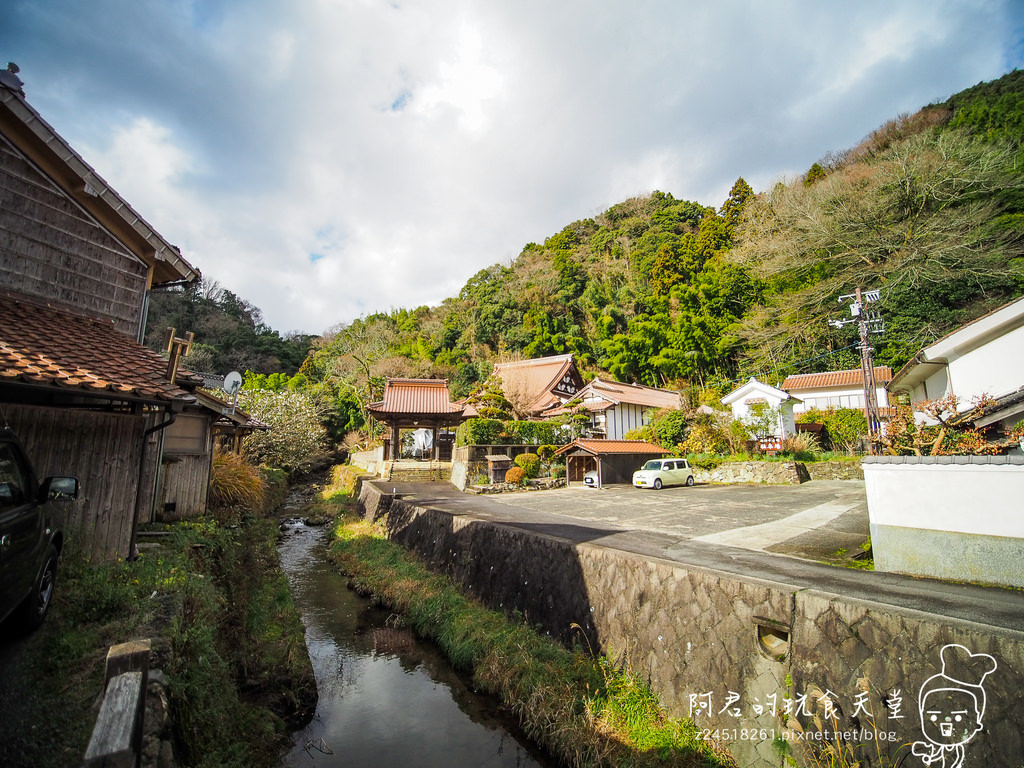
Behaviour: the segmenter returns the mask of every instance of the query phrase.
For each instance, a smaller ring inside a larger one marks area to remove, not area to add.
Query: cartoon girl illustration
[[[921,758],[924,764],[933,768],[962,768],[965,757],[965,746],[983,727],[982,721],[986,704],[986,695],[983,686],[984,678],[997,668],[996,660],[988,654],[972,654],[964,645],[948,644],[940,650],[942,671],[924,681],[919,693],[919,708],[922,731],[926,740],[914,742],[911,753]]]

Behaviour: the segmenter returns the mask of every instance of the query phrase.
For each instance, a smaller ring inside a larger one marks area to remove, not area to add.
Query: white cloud
[[[778,3],[732,0],[715,5],[656,0],[633,5],[449,0],[418,4],[315,0],[285,4],[261,0],[168,4],[153,0],[97,0],[86,7],[60,0],[22,0],[0,9],[0,30],[9,30],[8,57],[20,63],[30,101],[141,214],[207,275],[262,308],[273,328],[318,332],[364,313],[440,302],[481,268],[516,256],[521,248],[627,197],[656,189],[718,207],[738,175],[761,189],[780,175],[800,173],[826,151],[850,146],[885,120],[1021,65],[1021,22],[1010,0],[924,0],[838,5],[799,0]]]

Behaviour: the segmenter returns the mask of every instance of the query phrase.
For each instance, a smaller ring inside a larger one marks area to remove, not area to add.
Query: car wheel
[[[686,484],[689,488],[693,486],[695,482],[694,477],[691,475],[687,477]]]
[[[45,618],[50,606],[56,582],[58,555],[56,548],[51,544],[47,552],[45,563],[32,592],[20,606],[22,627],[27,631],[33,630],[40,626]]]
[[[654,489],[659,490],[661,489],[663,484],[660,478],[656,478],[654,481],[653,485]]]

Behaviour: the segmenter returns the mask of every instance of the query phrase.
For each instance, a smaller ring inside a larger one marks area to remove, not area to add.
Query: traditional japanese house
[[[197,400],[186,388],[200,383],[186,374],[176,377],[169,363],[141,345],[149,291],[196,281],[200,273],[136,211],[31,107],[15,74],[0,72],[0,390],[0,419],[14,426],[41,473],[79,476],[82,496],[67,513],[66,527],[97,557],[129,556],[133,552],[136,521],[154,502],[163,433]]]

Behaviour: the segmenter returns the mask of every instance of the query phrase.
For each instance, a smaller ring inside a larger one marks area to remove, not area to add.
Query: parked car
[[[600,487],[600,478],[597,470],[593,470],[587,472],[584,476],[584,485],[588,487]]]
[[[63,543],[63,535],[55,521],[51,501],[57,498],[77,498],[79,489],[77,477],[48,477],[38,484],[33,468],[15,435],[10,429],[0,428],[0,621],[15,620],[26,630],[33,629],[42,623],[49,608],[55,586],[58,559]]]
[[[664,486],[673,485],[683,485],[690,486],[694,485],[694,475],[686,459],[678,458],[667,458],[663,459],[653,459],[646,462],[642,468],[633,474],[632,482],[635,487],[660,489]]]

